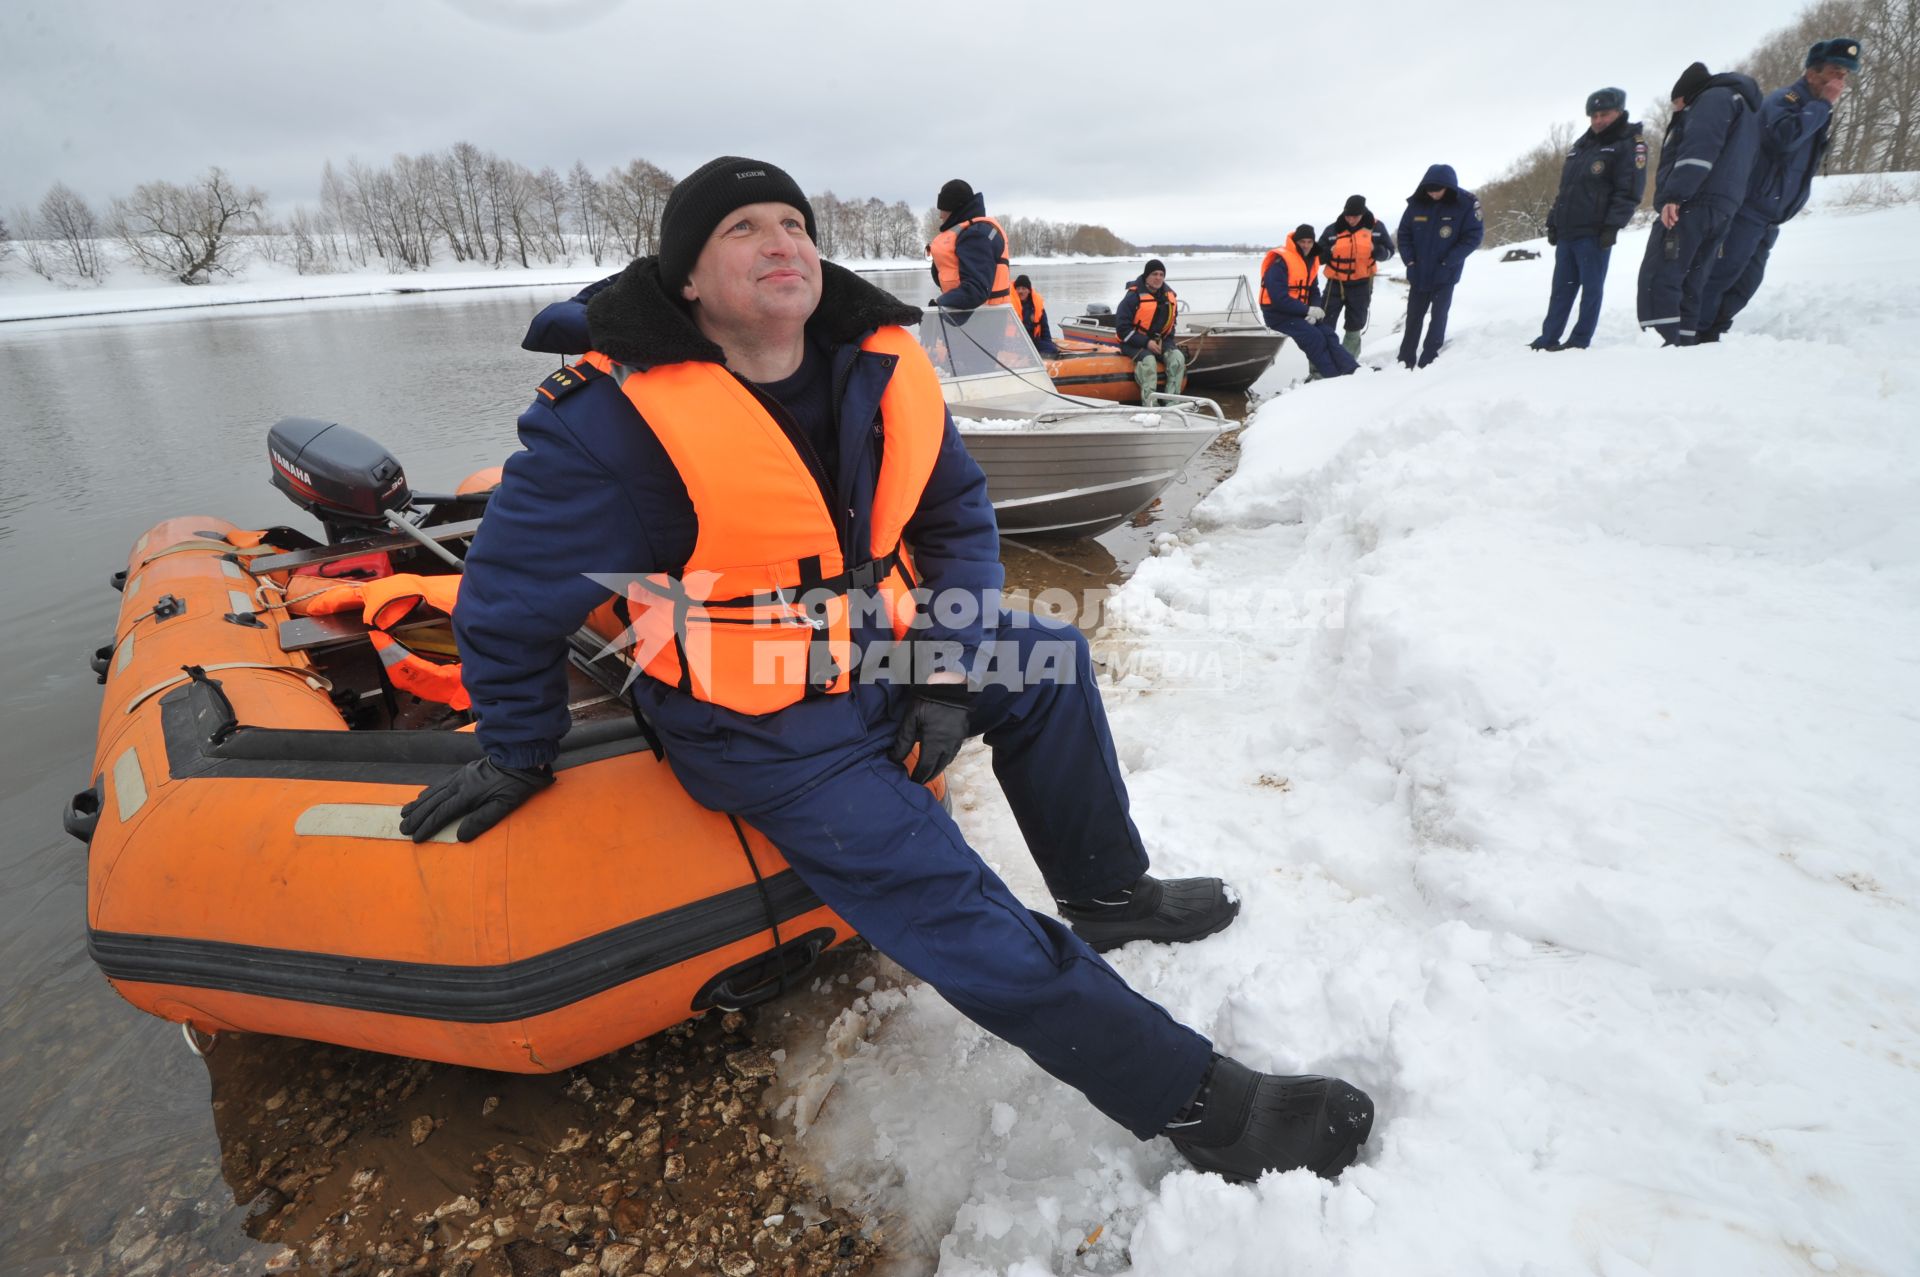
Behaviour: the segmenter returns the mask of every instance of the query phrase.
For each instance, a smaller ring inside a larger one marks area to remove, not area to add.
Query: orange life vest
[[[1355,282],[1370,279],[1376,272],[1378,264],[1373,257],[1373,234],[1371,228],[1364,226],[1348,229],[1343,219],[1332,241],[1331,260],[1326,267],[1326,274],[1331,279],[1346,282]]]
[[[1162,286],[1166,301],[1165,314],[1160,314],[1160,302],[1153,294],[1145,291],[1136,282],[1128,285],[1128,291],[1139,293],[1139,302],[1133,318],[1134,327],[1152,337],[1162,336],[1171,332],[1177,317],[1177,295],[1173,289]]]
[[[935,266],[937,283],[944,293],[962,285],[957,250],[957,239],[960,232],[976,223],[986,223],[1001,235],[1002,249],[995,266],[993,278],[986,299],[986,304],[1010,304],[1016,301],[1011,287],[1011,275],[1009,266],[1010,240],[997,220],[985,215],[962,222],[936,235],[928,250]]]
[[[396,574],[369,581],[335,586],[303,602],[308,615],[325,615],[359,611],[369,628],[368,637],[379,656],[386,675],[396,688],[461,711],[470,708],[470,700],[463,684],[459,660],[435,661],[407,647],[390,632],[409,619],[420,619],[422,608],[450,617],[457,602],[460,576]]]
[[[897,361],[881,400],[882,463],[873,498],[868,558],[850,565],[844,560],[834,512],[786,432],[748,387],[715,362],[681,362],[634,372],[595,352],[584,359],[615,376],[670,456],[692,499],[699,532],[681,577],[656,572],[629,587],[628,601],[637,662],[647,675],[704,701],[751,715],[772,713],[808,697],[846,692],[852,684],[851,592],[884,605],[895,638],[904,637],[916,613],[911,560],[899,540],[933,468],[944,434],[945,406],[937,375],[915,339],[899,327],[883,327],[861,345]]]
[[[1317,258],[1303,258],[1293,241],[1289,240],[1280,247],[1268,250],[1264,256],[1260,268],[1261,279],[1260,304],[1272,305],[1266,280],[1267,275],[1276,259],[1285,260],[1288,272],[1287,294],[1302,305],[1311,305],[1313,288],[1318,272]]]
[[[1021,321],[1031,339],[1037,343],[1041,337],[1045,313],[1045,299],[1037,290],[1030,290],[1030,300],[1024,304],[1020,303],[1016,292],[1014,303],[1021,316]]]

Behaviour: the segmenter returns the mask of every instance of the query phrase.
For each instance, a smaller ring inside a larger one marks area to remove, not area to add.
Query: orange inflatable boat
[[[420,845],[398,833],[400,805],[480,753],[466,713],[397,689],[362,617],[301,614],[300,602],[344,581],[448,572],[484,513],[485,481],[440,498],[408,491],[399,466],[380,446],[341,426],[289,418],[270,437],[274,481],[324,522],[324,543],[288,528],[247,530],[204,516],[169,519],[140,537],[116,582],[124,596],[113,640],[93,655],[105,689],[90,787],[70,801],[65,826],[88,843],[88,950],[116,989],[136,1007],[206,1034],[235,1030],[279,1034],[497,1070],[538,1073],[571,1067],[712,1008],[741,1006],[776,995],[823,950],[852,936],[755,830],[692,802],[660,759],[620,690],[628,671],[622,657],[597,655],[623,627],[609,607],[575,640],[570,707],[574,721],[555,765],[561,780],[473,843],[454,842],[451,829]],[[444,661],[451,652],[444,615],[381,620],[420,662]]]
[[[1084,340],[1062,339],[1056,342],[1059,354],[1041,356],[1049,377],[1058,389],[1078,396],[1108,400],[1120,403],[1141,403],[1141,396],[1133,359],[1117,351],[1115,347]],[[1181,393],[1185,385],[1168,386],[1165,368],[1160,367],[1156,387],[1161,392]]]

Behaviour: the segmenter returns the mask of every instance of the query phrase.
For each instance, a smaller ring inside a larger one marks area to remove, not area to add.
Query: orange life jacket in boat
[[[1285,260],[1288,272],[1287,292],[1296,301],[1303,305],[1311,305],[1313,288],[1318,272],[1318,258],[1303,258],[1293,241],[1289,240],[1280,247],[1268,250],[1263,258],[1260,269],[1261,281],[1260,304],[1272,305],[1266,281],[1267,273],[1277,259]]]
[[[1140,298],[1133,320],[1135,328],[1151,337],[1160,337],[1170,333],[1177,317],[1177,294],[1169,287],[1162,287],[1166,302],[1163,314],[1159,301],[1154,294],[1141,290],[1137,282],[1128,285],[1129,292],[1139,292]]]
[[[778,711],[809,697],[848,691],[853,668],[849,590],[884,602],[895,638],[904,637],[916,612],[911,561],[899,538],[918,506],[944,437],[945,406],[938,378],[918,343],[900,327],[882,327],[861,345],[897,361],[881,400],[883,444],[866,559],[850,565],[844,560],[834,512],[785,431],[748,387],[717,363],[693,361],[633,371],[594,351],[584,360],[614,376],[668,453],[691,497],[698,528],[695,546],[679,578],[657,572],[630,586],[627,598],[637,662],[647,675],[702,700],[753,716]]]
[[[1332,242],[1331,260],[1326,266],[1326,273],[1329,279],[1345,282],[1356,282],[1373,278],[1378,265],[1373,256],[1373,234],[1371,228],[1364,226],[1350,228],[1342,224],[1336,232]]]
[[[470,709],[470,700],[462,682],[459,660],[435,661],[403,644],[391,631],[410,619],[419,620],[423,609],[450,617],[458,599],[460,576],[396,574],[369,581],[336,586],[304,601],[304,611],[311,616],[359,611],[369,628],[368,637],[380,658],[385,673],[396,688],[459,710]]]
[[[1044,297],[1036,290],[1030,290],[1030,298],[1025,304],[1019,301],[1017,292],[1014,296],[1014,303],[1020,314],[1021,321],[1031,339],[1037,343],[1040,339],[1045,315],[1045,306]]]
[[[1000,233],[1002,248],[986,298],[986,304],[1011,304],[1015,299],[1012,291],[1009,265],[1010,239],[997,221],[985,215],[962,222],[937,234],[929,248],[937,273],[937,282],[943,293],[960,287],[961,279],[957,249],[957,240],[959,232],[976,223],[984,222]]]

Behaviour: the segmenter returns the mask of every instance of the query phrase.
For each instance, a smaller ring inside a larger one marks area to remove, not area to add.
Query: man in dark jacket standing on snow
[[[1833,108],[1845,91],[1850,74],[1859,70],[1860,43],[1849,36],[1817,42],[1808,53],[1805,75],[1794,84],[1770,94],[1761,107],[1758,152],[1745,196],[1709,275],[1701,297],[1699,341],[1716,342],[1758,290],[1780,226],[1794,217],[1805,205],[1827,149]]]
[[[1629,223],[1645,191],[1647,152],[1639,124],[1628,122],[1625,90],[1610,87],[1594,91],[1585,102],[1591,128],[1574,142],[1565,160],[1557,197],[1547,219],[1546,238],[1556,248],[1552,294],[1540,336],[1531,344],[1534,350],[1584,349],[1589,346],[1598,325],[1610,252],[1619,231]],[[1577,294],[1580,304],[1578,320],[1565,341],[1561,340]]]
[[[1326,276],[1323,326],[1331,332],[1344,316],[1343,346],[1347,353],[1358,358],[1363,330],[1367,327],[1373,283],[1379,264],[1391,259],[1395,251],[1393,240],[1371,212],[1362,194],[1348,197],[1341,217],[1327,226],[1318,239],[1316,251]]]
[[[1758,146],[1760,91],[1752,77],[1737,73],[1712,74],[1703,63],[1694,62],[1682,74],[1672,89],[1673,116],[1663,140],[1653,202],[1660,218],[1652,228],[1639,276],[1638,313],[1640,326],[1658,331],[1665,345],[1693,345],[1697,338],[1701,295],[1720,246],[1745,195]]]
[[[1453,167],[1443,164],[1432,164],[1408,202],[1398,227],[1398,245],[1409,283],[1408,311],[1398,360],[1408,368],[1425,367],[1434,361],[1444,344],[1453,291],[1461,276],[1465,261],[1483,240],[1484,226],[1480,204],[1473,192],[1459,188]],[[1422,324],[1427,328],[1422,345]]]
[[[667,762],[694,800],[752,824],[780,849],[800,881],[877,947],[1143,1140],[1166,1132],[1194,1164],[1240,1179],[1295,1166],[1336,1174],[1371,1130],[1371,1101],[1339,1079],[1268,1076],[1245,1068],[1132,989],[1096,952],[1135,940],[1193,941],[1228,926],[1239,908],[1218,879],[1160,880],[1150,876],[1080,632],[999,607],[998,539],[984,478],[955,429],[930,362],[907,332],[920,313],[817,255],[809,201],[787,173],[763,161],[723,156],[682,179],[663,209],[659,256],[636,260],[616,279],[542,314],[529,338],[590,352],[542,383],[470,552],[453,622],[485,755],[403,808],[402,830],[419,841],[455,820],[467,841],[552,784],[557,741],[567,728],[567,639],[617,583],[633,611],[636,707],[664,743]],[[977,734],[994,750],[994,770],[1066,922],[1021,905],[924,786]]]

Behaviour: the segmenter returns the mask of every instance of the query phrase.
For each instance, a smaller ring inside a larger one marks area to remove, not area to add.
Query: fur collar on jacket
[[[586,309],[592,348],[637,371],[690,360],[725,364],[723,351],[700,331],[683,305],[669,296],[661,279],[657,258],[635,259],[612,284],[592,297]],[[910,326],[919,322],[922,313],[842,267],[821,261],[822,292],[819,304],[806,324],[807,334],[833,347],[855,342],[884,325]]]

